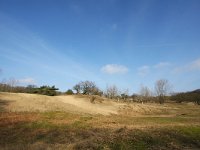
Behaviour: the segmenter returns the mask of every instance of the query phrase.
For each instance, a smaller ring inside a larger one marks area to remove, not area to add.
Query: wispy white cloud
[[[138,68],[138,75],[144,77],[150,73],[150,72],[154,72],[158,73],[158,72],[162,73],[166,68],[167,67],[171,66],[172,64],[169,62],[160,62],[154,65],[145,65]]]
[[[150,71],[150,66],[144,65],[146,66],[143,66],[139,68],[138,69],[138,74],[143,77],[147,75]]]
[[[192,62],[188,65],[188,69],[191,70],[200,70],[200,58]]]
[[[147,48],[158,47],[172,47],[177,45],[178,44],[168,43],[161,43],[159,44],[145,45],[137,45],[134,47],[143,47]]]
[[[24,79],[20,79],[17,81],[21,84],[35,84],[37,82],[32,78],[22,78]]]
[[[124,74],[128,72],[128,68],[126,66],[115,64],[108,64],[104,66],[101,68],[101,70],[102,72],[108,74]]]
[[[200,71],[200,58],[195,60],[191,62],[189,62],[189,63],[182,66],[177,67],[172,71],[175,73],[189,72],[194,71]]]
[[[0,38],[3,40],[0,46],[1,56],[0,54],[0,59],[3,58],[7,61],[10,61],[16,63],[25,64],[30,67],[36,68],[43,73],[51,72],[49,77],[54,74],[58,74],[67,78],[77,80],[83,80],[89,78],[92,80],[101,81],[103,80],[91,70],[87,68],[90,68],[83,63],[85,62],[80,62],[74,57],[69,54],[68,51],[63,52],[62,49],[55,48],[39,35],[39,34],[32,31],[27,28],[22,24],[13,19],[6,15],[0,13],[0,22],[2,22],[0,25],[0,33],[1,31]],[[30,75],[35,74],[34,70]],[[9,45],[5,44],[9,42]],[[23,79],[22,82],[26,82]]]
[[[167,62],[161,62],[157,64],[153,66],[153,67],[157,69],[161,69],[167,67],[171,65],[171,63]]]

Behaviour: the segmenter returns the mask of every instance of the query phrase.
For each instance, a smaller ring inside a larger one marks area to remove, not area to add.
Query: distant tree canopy
[[[68,95],[73,95],[75,93],[70,89],[69,89],[64,93]]]
[[[82,81],[80,82],[73,87],[73,88],[76,92],[77,94],[81,94],[79,93],[86,95],[102,95],[102,91],[98,88],[94,82],[90,81]]]
[[[38,88],[33,88],[32,91],[34,93],[45,95],[51,96],[55,96],[57,93],[55,92],[59,89],[54,86],[49,86],[43,85],[45,86],[42,86]]]
[[[200,89],[197,90],[189,92],[182,93],[178,93],[171,96],[171,100],[174,101],[179,102],[177,103],[186,102],[193,102],[199,105],[200,105]]]
[[[77,92],[75,93],[80,94],[81,90],[81,86],[79,82],[78,84],[77,84],[72,88]]]
[[[128,91],[128,89],[123,92],[119,91],[119,90],[116,85],[108,86],[107,87],[105,91],[106,92],[102,92],[97,86],[94,82],[86,80],[87,81],[82,81],[76,84],[73,88],[74,89],[68,89],[64,94],[71,95],[75,93],[72,90],[76,91],[76,94],[93,95],[93,96],[97,95],[102,96],[102,95],[110,99],[125,100],[136,102],[158,102],[161,104],[165,102],[167,100],[171,100],[179,103],[184,102],[193,102],[199,105],[200,105],[200,89],[194,90],[196,91],[178,93],[171,95],[169,95],[170,88],[171,88],[169,83],[168,80],[162,79],[155,81],[155,94],[157,95],[153,95],[153,91],[152,91],[146,86],[141,86],[140,93],[138,94],[134,94],[131,96],[129,96]],[[6,92],[25,93],[29,93],[46,95],[51,96],[62,94],[63,93],[58,91],[59,89],[54,86],[43,85],[43,86],[38,87],[34,85],[22,86],[18,86],[18,80],[17,80],[13,78],[9,78],[8,80],[5,79],[1,81],[0,86],[0,92]]]
[[[12,82],[8,82],[13,84],[2,83],[0,83],[0,91],[3,92],[8,92],[23,93],[32,93],[46,95],[53,96],[57,94],[57,90],[59,89],[54,86],[43,86],[39,87],[39,88],[34,85],[28,85],[27,87],[21,86],[14,86],[14,81],[14,80],[12,80],[13,82]]]

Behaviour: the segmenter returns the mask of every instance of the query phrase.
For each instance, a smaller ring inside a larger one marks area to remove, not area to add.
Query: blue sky
[[[20,85],[34,84],[38,85],[55,85],[63,91],[73,87],[73,85],[82,80],[89,80],[93,81],[104,90],[107,85],[117,85],[122,90],[129,89],[130,93],[134,92],[137,93],[141,85],[145,85],[152,89],[156,80],[161,79],[168,79],[173,86],[173,91],[186,91],[200,88],[200,0],[92,0],[7,0],[0,0],[0,80],[7,78],[13,77],[20,81]]]

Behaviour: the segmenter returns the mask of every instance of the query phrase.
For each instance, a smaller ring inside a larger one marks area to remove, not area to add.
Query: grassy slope
[[[13,150],[29,149],[103,149],[107,150],[111,149],[115,150],[126,149],[200,149],[200,106],[192,106],[184,104],[164,104],[162,111],[151,111],[147,109],[139,115],[133,115],[137,112],[133,109],[134,105],[138,106],[138,104],[134,104],[129,106],[117,115],[104,116],[102,115],[80,114],[75,114],[67,112],[58,111],[46,112],[7,112],[3,110],[3,106],[6,105],[6,101],[1,101],[0,106],[1,110],[0,115],[0,149],[15,149]],[[157,108],[161,108],[159,104]]]

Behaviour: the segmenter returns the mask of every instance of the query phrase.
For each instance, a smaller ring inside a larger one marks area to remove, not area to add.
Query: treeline
[[[154,102],[162,104],[166,102],[167,101],[174,101],[178,103],[185,102],[193,102],[199,105],[200,105],[200,90],[194,90],[196,91],[182,93],[170,94],[171,90],[171,85],[168,80],[162,79],[155,81],[155,87],[154,91],[150,90],[147,86],[141,86],[140,90],[138,94],[134,94],[130,95],[129,96],[128,89],[121,91],[115,85],[109,86],[104,90],[106,91],[101,91],[96,85],[94,82],[88,81],[84,81],[80,82],[73,87],[73,90],[77,93],[75,94],[92,95],[96,95],[103,96],[107,98],[116,100],[121,101],[136,102],[145,103],[150,102]],[[72,94],[72,93],[67,92],[67,93]],[[72,91],[71,89],[68,91]]]
[[[193,102],[199,105],[200,105],[200,89],[197,90],[189,92],[184,92],[175,94],[171,96],[171,100],[174,101],[179,102],[177,103],[186,102]]]
[[[16,86],[15,84],[15,80],[9,80],[9,82],[5,83],[0,83],[0,91],[3,92],[27,93],[38,94],[53,96],[63,94],[71,95],[75,94],[80,95],[80,94],[85,95],[89,95],[93,97],[94,100],[94,96],[106,97],[106,98],[115,100],[119,101],[136,102],[144,103],[149,102],[156,102],[162,104],[166,102],[167,101],[174,101],[178,103],[185,102],[193,102],[199,105],[200,105],[200,90],[194,90],[196,91],[182,93],[170,94],[170,87],[171,87],[168,81],[169,80],[162,79],[155,81],[155,87],[154,91],[153,91],[146,86],[141,86],[139,93],[130,95],[128,89],[121,91],[115,85],[107,86],[107,88],[103,91],[94,83],[96,82],[88,81],[82,81],[74,85],[72,89],[68,89],[65,93],[58,91],[59,89],[54,86],[50,86],[46,85],[38,87],[34,85],[29,85],[25,87],[23,86]]]
[[[6,92],[21,93],[25,93],[40,94],[44,95],[53,96],[57,95],[60,93],[57,90],[59,89],[54,86],[45,86],[47,85],[43,86],[37,87],[34,85],[28,85],[27,87],[21,86],[13,86],[8,84],[4,84],[0,83],[0,92]]]
[[[155,102],[164,103],[165,99],[166,99],[166,95],[169,89],[168,82],[167,80],[158,80],[156,83],[156,88],[157,96],[154,96],[150,89],[148,87],[142,86],[140,92],[140,94],[137,94],[129,95],[129,93],[128,89],[124,90],[125,91],[120,91],[117,86],[114,85],[108,86],[107,87],[104,91],[100,90],[94,82],[88,81],[82,81],[76,84],[73,88],[73,89],[75,92],[75,94],[92,95],[96,95],[119,101],[138,102],[144,103],[147,102]],[[68,94],[72,94],[72,90],[70,89],[65,93]]]

